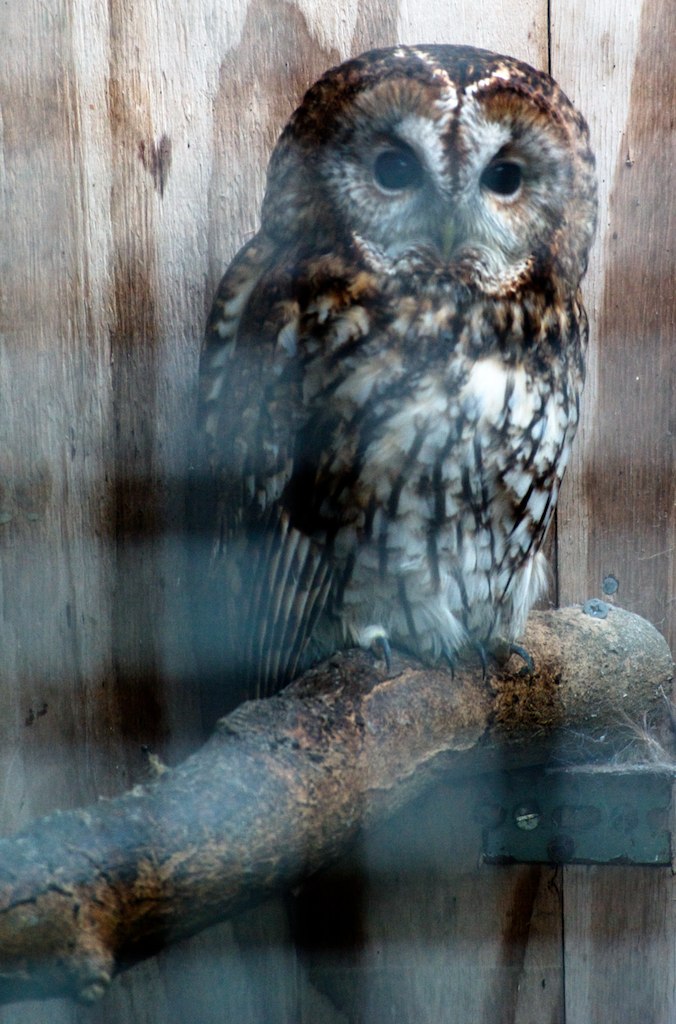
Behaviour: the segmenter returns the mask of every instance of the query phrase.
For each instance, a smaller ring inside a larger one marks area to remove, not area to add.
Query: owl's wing
[[[323,551],[292,525],[280,499],[296,474],[295,439],[302,426],[301,369],[294,355],[292,331],[294,312],[283,270],[276,269],[272,244],[259,234],[240,252],[221,281],[209,319],[200,367],[200,392],[195,468],[191,492],[191,534],[198,540],[195,615],[195,629],[202,675],[211,679],[214,690],[228,689],[227,703],[273,693],[293,676],[314,623],[325,604],[331,574]]]

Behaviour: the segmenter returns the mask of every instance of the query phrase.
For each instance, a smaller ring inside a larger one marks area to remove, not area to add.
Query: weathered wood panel
[[[46,810],[78,804],[125,787],[142,773],[141,742],[176,758],[197,741],[200,725],[180,585],[190,567],[181,548],[183,479],[202,325],[214,286],[230,257],[255,228],[267,155],[289,112],[322,69],[353,53],[398,41],[467,42],[506,52],[551,69],[589,118],[601,169],[603,214],[586,292],[592,319],[592,351],[583,427],[564,491],[557,531],[558,589],[563,602],[598,594],[605,575],[619,579],[617,600],[674,633],[674,479],[669,418],[673,403],[673,262],[669,263],[669,118],[674,109],[668,53],[674,16],[667,0],[623,6],[579,1],[354,0],[338,5],[322,0],[200,0],[194,4],[12,0],[0,12],[0,252],[0,538],[2,613],[0,617],[0,808],[5,831]],[[468,828],[446,848],[440,835],[416,869],[366,875],[355,912],[364,942],[338,962],[315,955],[311,977],[289,940],[287,917],[274,905],[184,944],[122,977],[100,1008],[48,1007],[51,1021],[242,1021],[467,1020],[535,1022],[563,1020],[564,956],[561,912],[565,908],[565,996],[569,1022],[620,1021],[623,1007],[650,1007],[656,1024],[676,1018],[674,927],[666,873],[616,869],[576,869],[560,876],[530,868],[477,868],[478,828],[466,802]],[[0,1009],[2,1024],[44,1021],[44,1005]],[[329,972],[342,972],[343,1008],[352,999],[349,1019],[324,990]],[[430,802],[427,819],[409,818],[424,837],[440,811]],[[448,788],[443,799],[456,807],[470,794]],[[611,932],[594,926],[606,913],[616,923]],[[400,842],[396,826],[376,847]]]
[[[674,469],[673,426],[675,385],[674,326],[676,315],[673,210],[673,115],[676,93],[670,55],[676,28],[676,9],[668,0],[623,6],[621,17],[610,17],[605,4],[552,4],[552,72],[574,94],[589,117],[598,156],[601,197],[599,235],[593,255],[588,290],[593,299],[592,354],[582,426],[570,472],[564,486],[559,515],[559,593],[562,604],[597,594],[648,617],[665,633],[673,649],[676,638],[674,599],[676,473]],[[566,868],[564,878],[566,1024],[624,1024],[636,1020],[665,1024],[676,1018],[676,920],[671,872],[665,868]],[[611,575],[620,583],[615,595],[602,595],[603,581]]]
[[[601,5],[571,4],[571,18],[553,18],[553,72],[576,96],[589,117],[599,161],[601,204],[598,239],[593,254],[587,290],[593,301],[592,353],[582,427],[562,499],[559,535],[559,587],[564,603],[601,593],[604,578],[614,576],[620,586],[610,599],[652,620],[673,645],[676,635],[673,592],[675,551],[673,510],[676,497],[673,438],[675,368],[673,341],[675,316],[672,190],[673,113],[676,89],[669,65],[676,13],[668,0],[629,6],[616,21],[609,18]]]
[[[627,1024],[634,1021],[667,1024],[674,1020],[674,992],[676,984],[676,945],[674,933],[673,877],[668,869],[619,869],[586,867],[567,867],[564,882],[566,1009],[566,1020],[578,1024]]]

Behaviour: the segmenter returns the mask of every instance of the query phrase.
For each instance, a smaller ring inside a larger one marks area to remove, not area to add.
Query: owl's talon
[[[535,672],[535,665],[532,657],[524,647],[515,643],[509,643],[508,648],[510,654],[516,655],[522,659],[524,663],[523,667],[519,671],[518,675],[521,677],[532,677]]]
[[[355,638],[359,646],[365,650],[371,650],[377,658],[382,657],[385,661],[387,671],[390,672],[392,666],[391,647],[387,633],[384,627],[380,625],[373,624],[364,628],[358,632]]]
[[[385,661],[386,669],[389,674],[392,668],[392,657],[391,646],[386,635],[380,635],[375,637],[372,643],[372,648],[376,657],[381,656]]]
[[[488,655],[486,649],[483,644],[479,643],[476,646],[476,650],[479,657],[482,669],[482,680],[485,681],[487,676],[488,666]]]
[[[442,655],[446,662],[451,674],[451,678],[454,679],[455,675],[455,670],[457,662],[457,658],[454,652],[449,648],[443,647]]]
[[[479,642],[475,643],[474,648],[481,662],[483,679],[486,678],[489,663],[493,663],[499,668],[504,668],[512,655],[516,655],[521,658],[524,664],[518,675],[524,677],[532,677],[535,671],[534,661],[526,649],[521,645],[495,637],[488,647]]]

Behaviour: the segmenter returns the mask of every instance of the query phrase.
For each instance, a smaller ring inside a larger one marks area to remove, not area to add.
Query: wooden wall
[[[142,775],[141,743],[175,761],[200,740],[199,715],[181,592],[190,564],[181,545],[183,482],[201,331],[213,288],[231,256],[256,227],[267,153],[305,88],[328,66],[373,46],[402,42],[464,42],[506,52],[551,71],[589,118],[598,159],[601,188],[600,227],[585,291],[592,322],[592,348],[583,424],[563,492],[556,533],[557,594],[562,604],[600,595],[605,576],[618,579],[617,602],[650,618],[674,642],[675,523],[673,510],[674,304],[672,139],[674,7],[669,0],[472,0],[196,0],[189,4],[171,0],[9,0],[0,6],[0,814],[7,833],[47,810],[81,804],[126,788]],[[0,1024],[220,1021],[337,1024],[350,1022],[544,1024],[566,1024],[666,1024],[676,1019],[676,936],[671,875],[667,869],[478,867],[478,836],[464,792],[450,787],[365,844],[359,873],[345,869],[334,886],[334,906],[317,889],[297,912],[311,953],[284,941],[287,916],[277,904],[198,937],[123,975],[100,1006],[85,1009],[58,1002],[0,1008]],[[311,907],[342,934],[329,949],[318,947]]]

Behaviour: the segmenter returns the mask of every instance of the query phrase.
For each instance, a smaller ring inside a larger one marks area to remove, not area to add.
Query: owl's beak
[[[446,218],[441,226],[441,249],[442,255],[445,260],[449,259],[454,249],[457,239],[457,226],[452,218]]]

